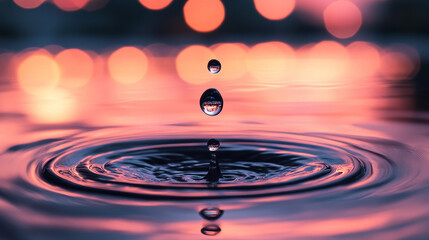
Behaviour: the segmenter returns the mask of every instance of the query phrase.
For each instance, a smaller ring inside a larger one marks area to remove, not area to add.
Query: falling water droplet
[[[212,151],[216,151],[218,150],[220,146],[220,142],[216,139],[210,139],[211,140],[208,140],[207,144],[208,150],[214,152]]]
[[[203,112],[208,115],[210,116],[214,116],[219,114],[222,110],[223,106],[223,100],[221,95],[218,90],[214,89],[215,88],[210,88],[205,91],[202,95],[200,99],[200,106]]]
[[[218,234],[221,230],[221,229],[218,225],[212,224],[208,225],[207,225],[201,229],[201,233],[203,233],[205,235],[210,236],[214,236]]]
[[[212,221],[214,221],[218,219],[223,215],[224,211],[218,208],[204,208],[199,212],[200,216],[207,220]]]
[[[208,63],[208,68],[209,72],[213,74],[217,74],[221,69],[221,65],[219,61],[215,59],[211,59]]]

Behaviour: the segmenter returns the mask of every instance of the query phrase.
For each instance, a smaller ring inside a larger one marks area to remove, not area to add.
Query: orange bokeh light
[[[108,67],[111,77],[115,80],[120,83],[128,84],[135,83],[139,81],[143,78],[147,71],[148,67],[148,58],[144,52],[139,49],[135,47],[122,47],[111,54],[108,60]]]
[[[237,43],[223,43],[225,44],[220,44],[214,47],[213,51],[217,59],[221,62],[222,66],[221,70],[218,75],[220,79],[234,79],[242,77],[247,71],[246,60],[248,48],[246,45]]]
[[[21,7],[27,9],[37,8],[39,6],[46,1],[44,0],[13,0],[15,3],[16,4]]]
[[[271,20],[280,20],[286,18],[287,16],[291,14],[295,7],[295,0],[254,0],[255,7],[258,12],[264,17]]]
[[[83,8],[89,1],[90,0],[53,0],[53,3],[59,8],[65,11],[75,11]]]
[[[334,36],[342,39],[349,38],[355,35],[361,26],[362,24],[362,14],[360,10],[356,5],[351,2],[344,0],[340,0],[330,4],[324,11],[323,15],[324,19],[325,26],[328,32]]]
[[[81,87],[85,85],[89,81],[93,75],[94,71],[94,63],[91,57],[85,52],[81,50],[77,49],[68,49],[63,51],[56,55],[55,59],[60,68],[61,72],[61,85],[74,88]]]
[[[249,51],[247,63],[249,73],[255,78],[263,83],[271,84],[276,83],[286,83],[286,77],[291,74],[295,66],[295,51],[288,45],[284,43],[280,42],[267,42],[258,44],[252,47]]]
[[[387,79],[392,80],[403,80],[407,79],[411,76],[417,71],[417,66],[410,57],[405,54],[401,52],[388,52],[382,56],[381,61],[381,72],[383,76]]]
[[[208,71],[207,66],[209,60],[215,58],[213,52],[208,48],[204,46],[200,45],[191,45],[180,52],[176,58],[176,69],[179,76],[186,82],[193,84],[203,84],[213,79],[213,75]]]
[[[352,76],[359,77],[373,76],[378,70],[380,66],[380,54],[378,50],[375,46],[371,44],[366,42],[362,42],[358,41],[359,42],[354,42],[347,46],[347,49],[349,52],[352,63],[353,69],[349,72],[354,75]]]
[[[60,78],[60,70],[57,64],[53,58],[46,54],[36,53],[27,57],[18,65],[17,72],[17,77],[21,88],[25,91],[32,94],[42,94],[48,90],[50,90],[57,86]]]
[[[140,3],[145,7],[152,10],[159,10],[163,9],[169,5],[173,0],[139,0]]]
[[[301,53],[301,65],[299,71],[299,82],[313,85],[333,85],[343,83],[347,79],[342,78],[349,72],[350,60],[349,54],[346,48],[337,42],[331,41],[323,41],[316,44],[309,50],[303,50]]]
[[[225,17],[225,10],[223,4],[220,0],[188,0],[183,8],[185,20],[189,27],[196,31],[201,32],[210,32],[218,28],[222,23]]]

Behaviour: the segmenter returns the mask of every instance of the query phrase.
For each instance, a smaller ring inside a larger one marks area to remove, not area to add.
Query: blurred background
[[[226,99],[223,118],[263,118],[268,115],[311,115],[315,114],[363,117],[401,117],[403,112],[421,113],[429,109],[428,56],[429,2],[422,0],[239,0],[230,1],[208,0],[0,0],[0,117],[7,123],[23,121],[33,124],[67,124],[80,122],[109,125],[137,124],[150,122],[199,120],[202,114],[197,103],[201,94],[207,88],[216,87]],[[207,72],[207,62],[214,57],[222,63],[221,73],[214,75]]]

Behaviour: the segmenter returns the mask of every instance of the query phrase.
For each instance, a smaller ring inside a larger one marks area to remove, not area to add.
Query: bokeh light
[[[136,83],[142,79],[146,73],[148,68],[148,59],[143,51],[135,47],[122,47],[111,54],[108,60],[108,67],[111,77],[119,83],[128,84]]]
[[[382,65],[381,66],[381,72],[383,76],[387,79],[392,80],[406,80],[411,76],[418,70],[416,65],[410,57],[405,54],[401,52],[388,52],[382,55],[381,61]]]
[[[264,17],[271,20],[280,20],[286,18],[287,16],[291,14],[295,7],[295,0],[254,0],[255,7],[258,12]]]
[[[27,93],[36,94],[43,94],[48,90],[52,89],[58,85],[60,77],[60,71],[59,67],[55,61],[52,57],[46,54],[38,53],[34,53],[25,58],[19,65],[17,71],[17,78],[21,88]]]
[[[173,0],[139,0],[140,3],[145,7],[152,10],[159,10],[163,9],[169,5]]]
[[[29,96],[28,102],[27,109],[28,116],[31,121],[38,123],[50,124],[57,123],[70,122],[77,119],[77,103],[70,93],[65,90],[59,89],[52,89],[47,91],[42,95]]]
[[[373,75],[379,70],[380,66],[380,54],[376,46],[372,44],[367,42],[358,41],[354,42],[347,46],[347,49],[350,55],[350,60],[351,58],[353,68],[350,72],[355,78],[359,78],[368,77]]]
[[[27,9],[31,9],[36,8],[41,5],[41,4],[45,2],[45,0],[13,0],[15,3],[16,4],[21,7]]]
[[[246,60],[248,48],[246,45],[237,43],[222,43],[224,44],[219,44],[214,47],[213,51],[216,57],[222,64],[222,69],[219,74],[219,79],[234,79],[242,77],[247,71]]]
[[[351,2],[344,0],[340,0],[330,4],[324,11],[323,15],[324,19],[325,26],[328,32],[334,36],[342,39],[349,38],[355,35],[361,26],[362,22],[362,15],[360,9],[356,5]]]
[[[85,52],[81,50],[77,49],[68,49],[63,51],[56,55],[55,59],[60,68],[61,72],[61,85],[68,87],[75,88],[84,86],[91,78],[93,76],[94,68],[94,63],[91,57]]]
[[[191,45],[180,52],[176,58],[176,68],[177,72],[181,79],[188,83],[195,84],[203,84],[213,79],[213,74],[210,74],[207,68],[207,64],[209,60],[215,58],[215,56],[212,51],[208,48],[204,46],[200,45]]]
[[[53,3],[59,8],[65,11],[75,11],[83,8],[90,0],[53,0]]]
[[[343,78],[348,72],[350,65],[350,58],[347,49],[339,43],[332,41],[323,41],[316,44],[308,50],[304,50],[300,52],[301,65],[299,71],[299,81],[302,83],[314,85],[334,85],[344,83],[347,79]]]
[[[210,32],[218,28],[222,23],[225,17],[225,10],[223,4],[220,0],[188,0],[185,5],[183,9],[184,15],[185,20],[188,26],[194,30],[200,32]]]
[[[288,45],[284,43],[280,42],[267,42],[265,43],[261,43],[254,46],[249,50],[248,58],[247,62],[248,70],[251,75],[262,83],[273,84],[286,82],[286,77],[291,74],[295,67],[295,53],[293,49]]]

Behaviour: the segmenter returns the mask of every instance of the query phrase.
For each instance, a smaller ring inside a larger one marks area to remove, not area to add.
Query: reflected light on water
[[[51,90],[58,85],[60,77],[60,70],[58,65],[55,61],[50,55],[36,52],[23,59],[20,63],[17,69],[17,78],[21,88],[28,93],[35,94],[44,94],[47,90]]]
[[[280,20],[285,18],[291,14],[295,7],[295,0],[254,0],[255,7],[258,12],[264,17],[270,20]]]
[[[140,3],[145,7],[152,10],[159,10],[163,9],[169,5],[173,0],[139,0]]]
[[[291,74],[294,69],[295,65],[295,51],[288,45],[282,42],[267,42],[265,43],[261,43],[254,46],[249,50],[247,64],[249,72],[254,78],[263,83],[272,84],[284,83],[286,78]]]
[[[148,59],[145,53],[141,50],[135,47],[122,47],[112,53],[108,59],[108,67],[111,77],[116,81],[120,83],[126,84],[130,84],[135,83],[141,80],[145,75],[147,71],[148,67]]]
[[[53,89],[48,91],[47,91],[42,95],[31,96],[30,94],[28,97],[27,112],[29,117],[31,121],[38,123],[42,123],[47,124],[57,123],[70,122],[77,119],[77,102],[71,94],[65,90],[59,89]]]
[[[21,7],[27,9],[37,8],[39,6],[46,1],[44,0],[13,0],[15,3],[16,4]]]
[[[362,14],[360,10],[356,5],[351,2],[344,0],[340,0],[330,4],[324,11],[323,15],[324,19],[325,26],[329,33],[338,38],[344,39],[345,38],[349,38],[355,35],[359,29],[362,23]]]
[[[222,23],[225,17],[225,10],[223,4],[220,0],[203,0],[205,1],[197,0],[188,0],[185,5],[183,9],[184,17],[186,22],[189,27],[196,31],[201,32],[210,32],[218,28]]]
[[[91,57],[85,52],[81,50],[77,49],[68,49],[63,51],[56,55],[55,59],[60,68],[61,72],[61,85],[66,87],[77,88],[86,85],[88,81],[92,78],[94,70],[94,63]]]
[[[207,64],[209,60],[215,58],[214,53],[208,48],[204,46],[200,45],[192,45],[187,47],[180,52],[176,58],[176,68],[177,72],[181,79],[188,83],[193,84],[203,84],[208,82],[214,78],[212,74],[211,75],[207,69]]]

